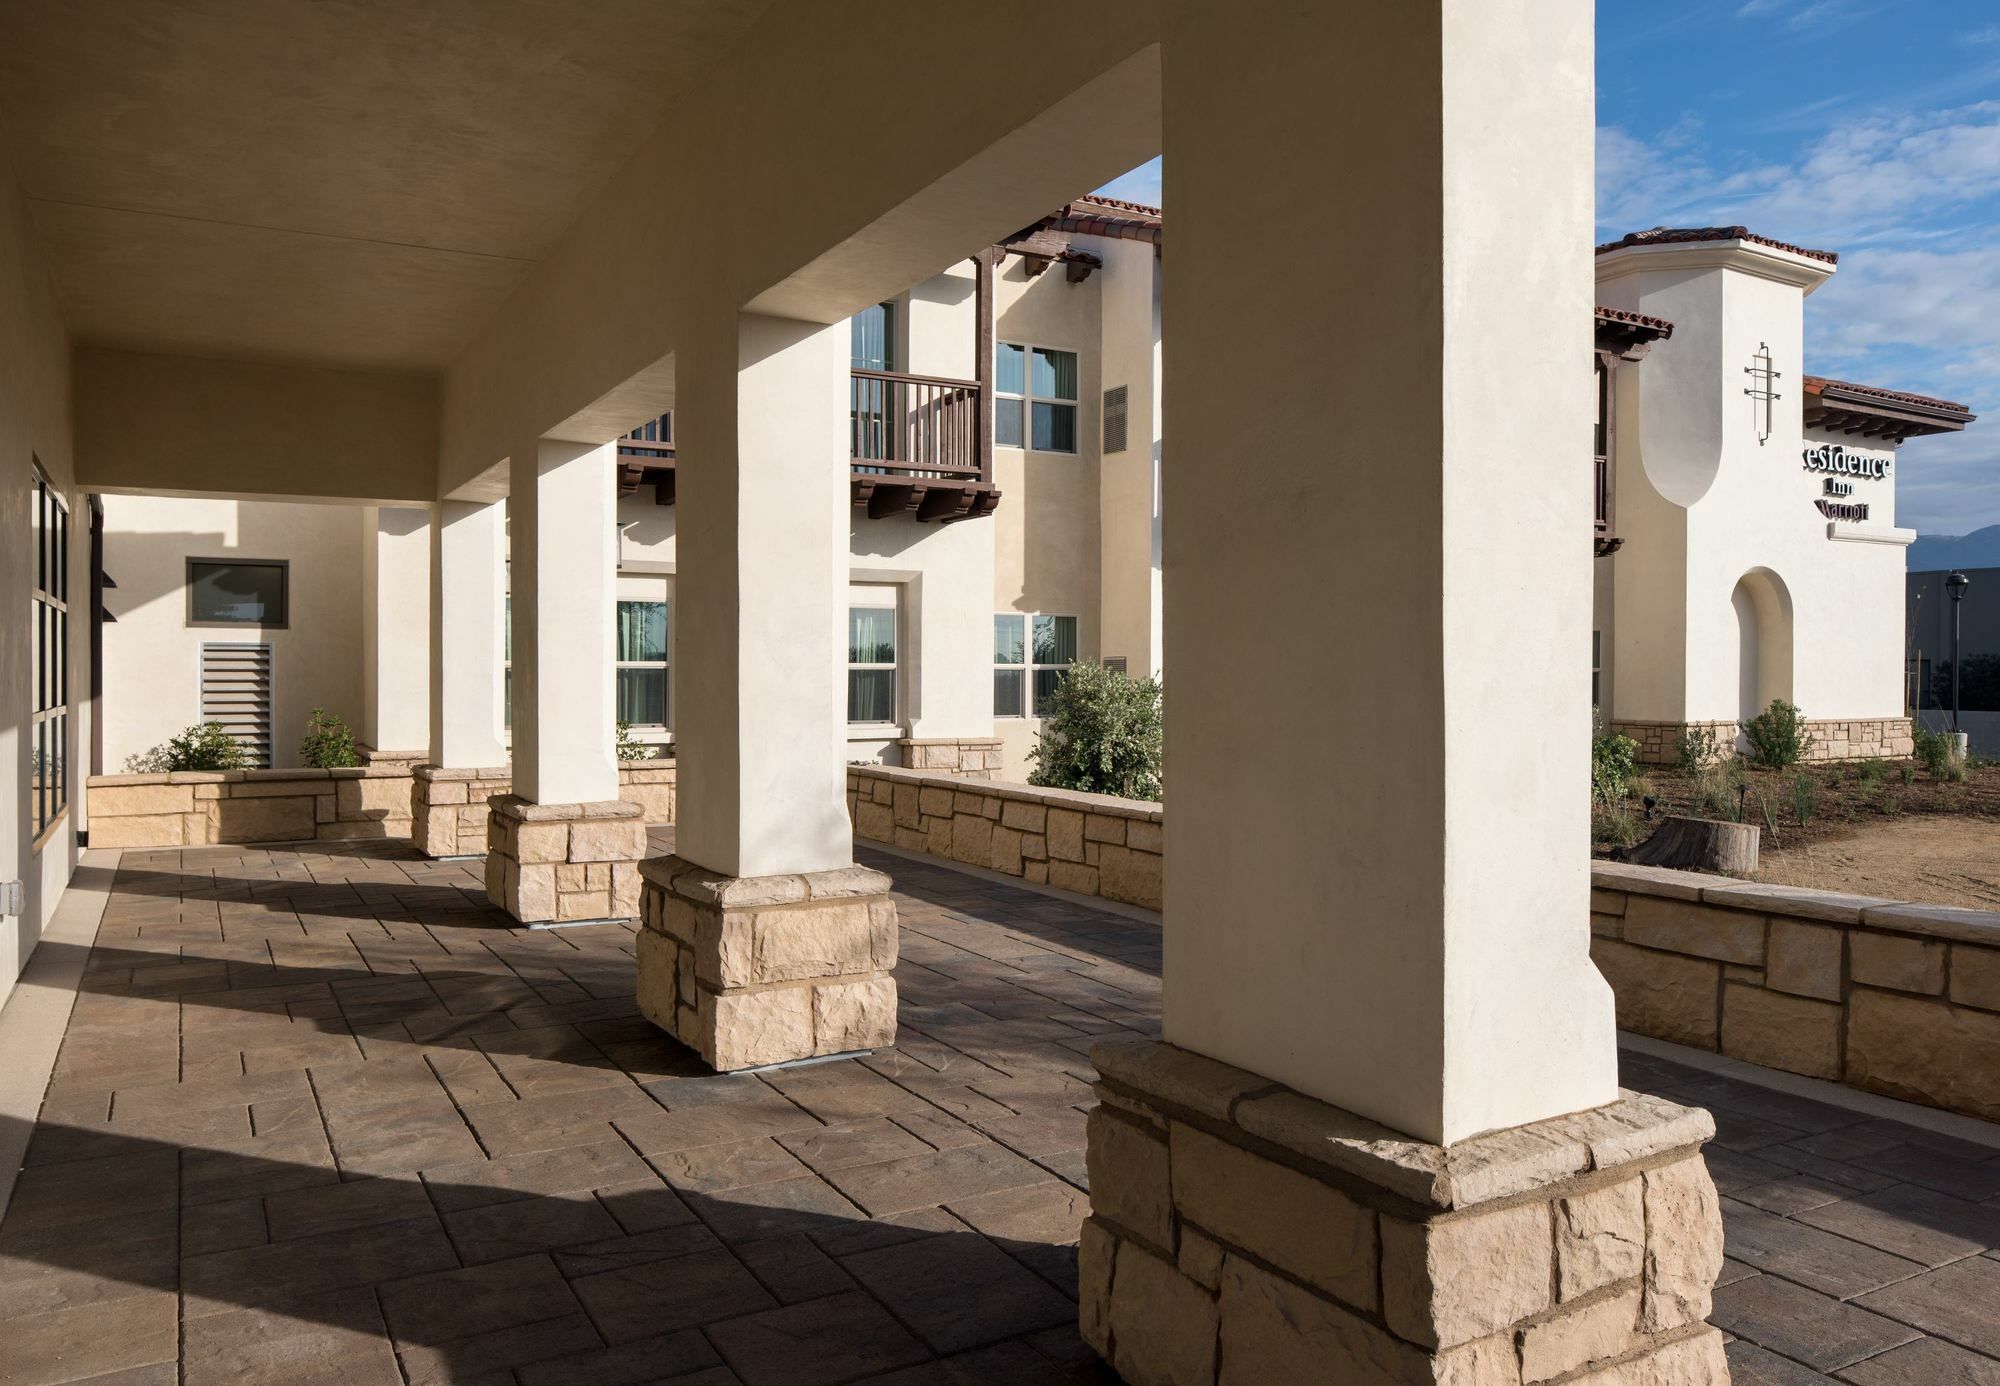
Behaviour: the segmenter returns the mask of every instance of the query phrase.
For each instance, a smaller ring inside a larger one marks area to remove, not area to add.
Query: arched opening
[[[1762,712],[1775,698],[1793,702],[1793,613],[1789,591],[1781,578],[1769,569],[1759,568],[1747,572],[1738,582],[1730,598],[1738,632],[1737,649],[1738,719],[1744,722]]]

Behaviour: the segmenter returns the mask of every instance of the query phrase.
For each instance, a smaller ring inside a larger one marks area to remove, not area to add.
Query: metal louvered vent
[[[1123,674],[1129,673],[1129,665],[1128,658],[1124,656],[1108,656],[1103,659],[1103,666],[1107,669]]]
[[[201,648],[201,714],[204,722],[218,722],[244,747],[251,765],[268,769],[272,763],[272,648],[266,643],[204,643]]]
[[[1128,435],[1128,386],[1121,385],[1105,390],[1103,398],[1103,438],[1102,451],[1107,454],[1126,451]]]

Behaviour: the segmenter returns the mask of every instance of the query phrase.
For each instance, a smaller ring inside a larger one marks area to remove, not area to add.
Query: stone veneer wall
[[[948,774],[963,779],[991,780],[996,777],[1002,767],[1002,741],[998,738],[917,739],[904,737],[895,743],[901,750],[905,769]]]
[[[1600,863],[1592,867],[1592,954],[1615,994],[1619,1024],[1629,1031],[1990,1120],[2000,1119],[2000,913],[1898,902],[1627,865]]]
[[[866,764],[848,768],[848,802],[857,838],[986,868],[1032,882],[1157,910],[1162,907],[1163,813],[1160,804],[993,781],[969,785],[964,778]]]
[[[1207,1386],[1211,1383],[1446,1383],[1469,1386],[1576,1381],[1601,1386],[1720,1386],[1729,1379],[1720,1334],[1704,1322],[1724,1253],[1719,1203],[1699,1150],[1715,1129],[1708,1113],[1628,1091],[1615,1104],[1441,1147],[1412,1139],[1253,1074],[1163,1043],[1122,1041],[1095,1047],[1100,1105],[1089,1113],[1087,1163],[1092,1215],[1083,1225],[1079,1250],[1080,1332],[1130,1386]]]
[[[1806,758],[1810,762],[1823,762],[1906,757],[1914,753],[1912,723],[1908,717],[1866,719],[1807,719],[1804,725],[1814,740]],[[1741,726],[1735,721],[1690,722],[1626,721],[1609,723],[1609,729],[1629,737],[1639,744],[1638,764],[1671,765],[1678,759],[1680,740],[1685,731],[1707,728],[1714,733],[1717,743],[1726,749],[1734,746]]]
[[[508,767],[431,773],[433,777],[465,784],[425,784],[406,753],[370,753],[370,764],[350,770],[289,769],[92,776],[86,781],[92,847],[139,848],[320,840],[410,839],[432,856],[479,855],[486,851],[487,798],[512,791]],[[640,805],[648,824],[671,824],[674,820],[677,766],[670,760],[621,763],[620,798]]]
[[[93,776],[87,782],[90,846],[100,848],[170,847],[286,841],[407,838],[411,828],[410,772],[406,765],[389,764],[337,770],[293,769]]]

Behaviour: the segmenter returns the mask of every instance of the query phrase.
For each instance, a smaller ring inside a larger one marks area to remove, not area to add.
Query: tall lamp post
[[[1951,602],[1952,620],[1952,730],[1955,736],[1960,730],[1960,688],[1961,672],[1960,641],[1962,601],[1970,579],[1962,572],[1954,570],[1945,577],[1944,583]]]

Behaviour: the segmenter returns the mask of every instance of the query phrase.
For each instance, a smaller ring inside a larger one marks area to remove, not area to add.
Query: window
[[[283,560],[230,560],[188,559],[187,580],[189,595],[188,624],[193,626],[254,625],[269,628],[285,628],[288,623],[288,563]]]
[[[848,630],[848,722],[853,723],[890,723],[895,719],[897,664],[897,608],[894,588],[851,588]]]
[[[1066,670],[1076,661],[1077,618],[1073,616],[999,614],[994,617],[994,711],[996,717],[1021,717],[1028,714],[1029,694],[1032,689],[1032,716],[1043,717],[1050,713],[1054,694]]]
[[[996,345],[995,408],[995,441],[997,446],[1026,447],[1038,451],[1073,453],[1077,451],[1078,358],[1075,352],[998,341]]]
[[[511,661],[511,594],[504,599],[503,613],[503,730],[512,730],[512,703],[513,683]]]
[[[617,605],[617,720],[637,726],[664,727],[668,724],[668,606],[664,600],[618,600]]]
[[[31,681],[33,700],[30,734],[32,835],[38,839],[67,809],[70,790],[67,755],[68,705],[68,571],[69,517],[66,502],[36,467],[31,497],[31,518],[36,556],[32,609]]]
[[[851,458],[857,461],[888,459],[892,443],[892,430],[898,418],[898,400],[890,382],[858,374],[851,379]],[[863,310],[851,319],[851,366],[855,371],[894,372],[897,358],[896,305],[888,301]],[[861,471],[879,473],[884,469],[861,467]]]

